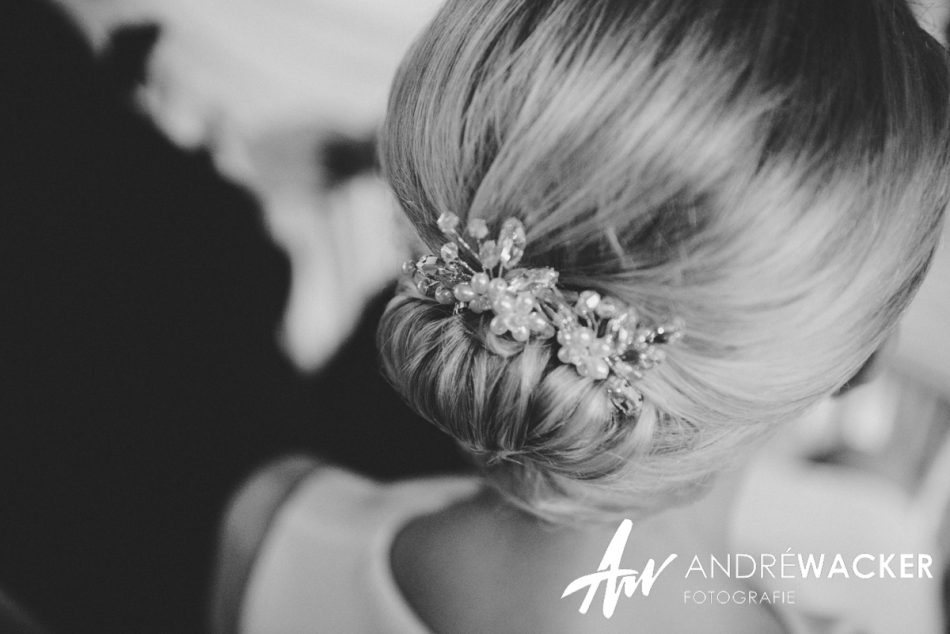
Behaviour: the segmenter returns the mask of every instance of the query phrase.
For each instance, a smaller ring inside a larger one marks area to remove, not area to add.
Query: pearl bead
[[[468,302],[476,298],[476,293],[469,284],[461,283],[456,286],[454,290],[455,298],[462,302]]]
[[[477,313],[482,313],[491,309],[491,303],[489,299],[483,296],[479,296],[469,303],[469,309]]]
[[[541,332],[546,331],[549,325],[547,321],[540,315],[536,313],[529,316],[528,324],[531,329],[537,332]]]
[[[488,292],[490,296],[494,297],[502,294],[506,292],[508,287],[507,283],[504,279],[496,278],[490,281]]]
[[[490,323],[490,329],[493,334],[500,336],[505,334],[508,329],[502,317],[496,315]]]
[[[510,296],[502,295],[493,300],[493,309],[496,314],[506,314],[512,312],[514,307],[514,301]]]
[[[515,311],[524,314],[529,313],[534,308],[535,302],[529,293],[523,293],[518,295],[514,307]]]
[[[517,326],[512,329],[512,335],[515,340],[521,342],[527,342],[530,336],[530,332],[527,327],[523,326]]]
[[[528,328],[528,320],[526,316],[517,313],[508,317],[506,321],[512,329],[516,327],[519,328]]]
[[[471,281],[471,286],[474,291],[479,294],[484,294],[488,292],[491,279],[486,273],[482,272],[472,276]]]
[[[593,342],[594,338],[594,334],[592,330],[588,328],[581,328],[575,331],[574,336],[578,343],[584,346],[589,346]]]

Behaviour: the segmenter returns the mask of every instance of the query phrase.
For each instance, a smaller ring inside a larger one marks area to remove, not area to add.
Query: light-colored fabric
[[[210,634],[238,634],[239,620],[248,579],[276,514],[295,490],[297,485],[325,465],[312,457],[295,455],[283,458],[262,468],[245,482],[229,503],[222,522],[210,607]]]
[[[314,632],[361,632],[419,633],[429,631],[402,597],[390,568],[390,550],[397,531],[413,518],[439,509],[476,492],[480,484],[473,478],[446,477],[407,481],[385,486],[338,468],[319,469],[301,483],[277,514],[261,548],[248,584],[241,619],[241,631],[248,634],[304,634]]]

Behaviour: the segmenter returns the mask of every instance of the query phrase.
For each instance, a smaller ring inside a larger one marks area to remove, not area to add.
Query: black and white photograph
[[[950,0],[10,0],[0,14],[0,634],[950,634],[950,223]]]

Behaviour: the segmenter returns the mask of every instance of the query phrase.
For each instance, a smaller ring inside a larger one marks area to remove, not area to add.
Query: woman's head
[[[380,327],[379,341],[385,372],[412,405],[478,458],[490,480],[515,501],[545,518],[606,518],[667,505],[690,494],[731,461],[737,450],[778,423],[794,418],[847,381],[888,335],[926,270],[950,192],[950,72],[946,52],[920,31],[905,3],[897,0],[706,0],[452,0],[409,52],[394,86],[381,144],[385,172],[405,212],[434,253],[442,241],[435,220],[446,210],[498,227],[506,217],[520,217],[529,231],[524,266],[557,268],[566,289],[595,289],[629,303],[655,322],[676,315],[687,323],[687,337],[637,385],[646,402],[638,420],[625,420],[611,407],[603,385],[556,361],[557,343],[533,342],[523,345],[489,333],[486,317],[449,309],[407,292],[392,301]]]

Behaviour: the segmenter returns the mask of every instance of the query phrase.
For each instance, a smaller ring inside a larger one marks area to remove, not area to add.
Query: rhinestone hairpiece
[[[489,328],[496,336],[509,336],[517,342],[555,338],[559,345],[558,360],[575,368],[579,375],[605,381],[609,398],[616,409],[626,417],[639,416],[643,397],[633,386],[647,372],[665,359],[664,345],[677,342],[683,336],[684,324],[678,318],[667,324],[652,326],[643,323],[635,308],[611,297],[604,297],[591,289],[576,293],[557,288],[559,273],[551,267],[519,268],[526,244],[526,231],[520,219],[509,218],[502,223],[497,239],[488,241],[489,229],[484,219],[470,219],[463,234],[459,229],[460,219],[455,213],[443,213],[438,220],[438,227],[449,240],[441,247],[439,255],[427,255],[403,264],[403,272],[411,277],[420,293],[443,304],[455,306],[456,313],[466,309],[476,314],[493,313]],[[477,262],[479,270],[466,260]]]

